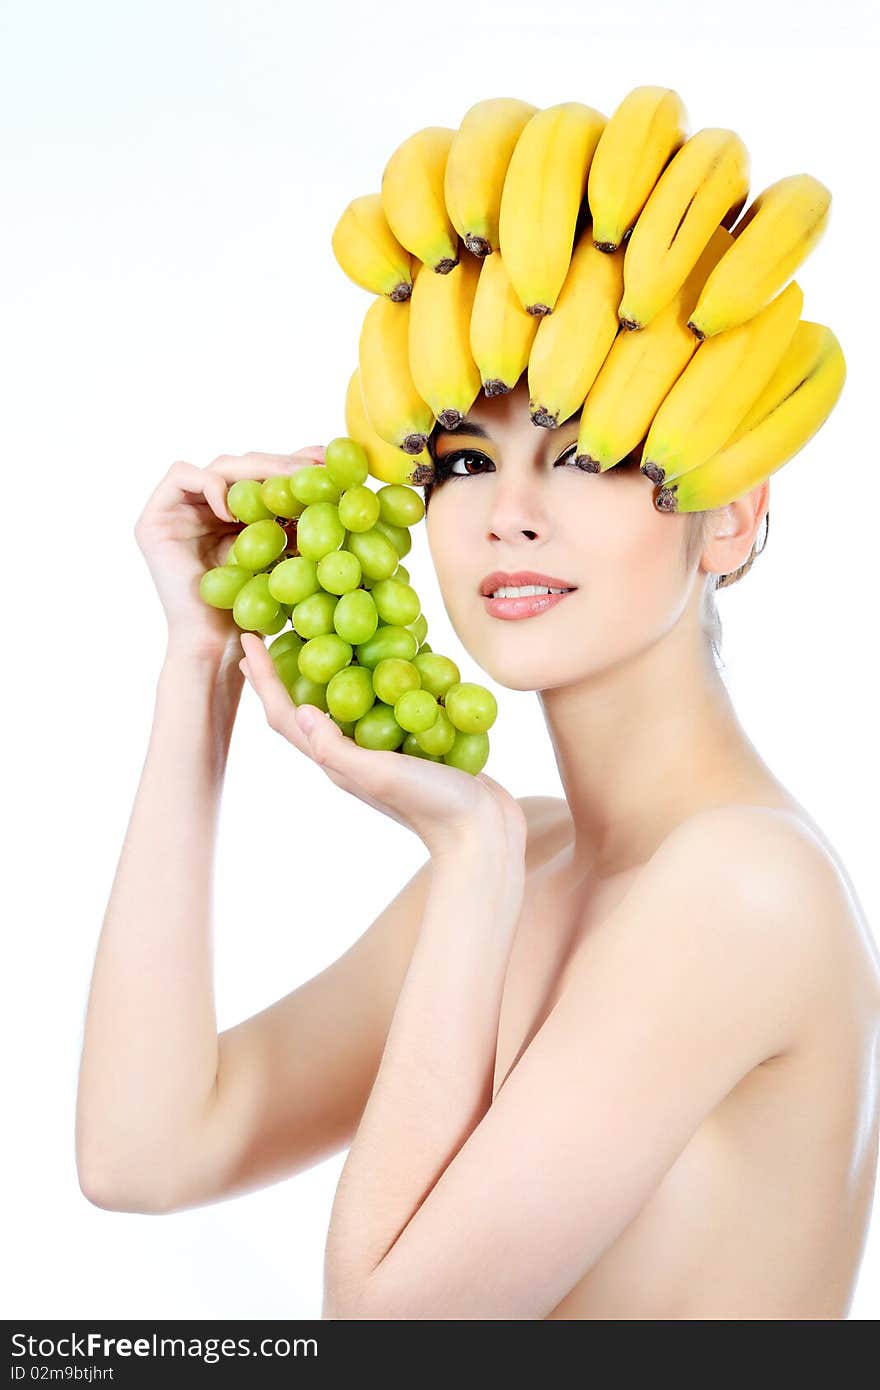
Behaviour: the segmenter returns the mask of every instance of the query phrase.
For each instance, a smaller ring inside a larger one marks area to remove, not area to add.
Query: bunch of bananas
[[[360,332],[358,363],[349,380],[345,406],[346,432],[365,447],[372,474],[386,483],[428,484],[434,473],[427,441],[436,422],[455,430],[479,395],[509,392],[527,370],[531,420],[538,427],[555,428],[580,411],[576,462],[588,472],[606,471],[639,449],[641,471],[654,483],[653,502],[658,511],[698,511],[725,505],[765,480],[803,447],[832,411],[843,387],[846,362],[831,328],[802,319],[803,292],[792,276],[827,228],[830,191],[810,174],[789,175],[766,187],[748,206],[750,165],[747,149],[734,130],[705,127],[690,135],[682,99],[669,87],[641,86],[629,92],[610,117],[577,101],[541,109],[515,98],[489,98],[469,108],[458,129],[427,126],[405,139],[385,165],[380,191],[354,198],[332,231],[333,252],[346,275],[372,295]]]

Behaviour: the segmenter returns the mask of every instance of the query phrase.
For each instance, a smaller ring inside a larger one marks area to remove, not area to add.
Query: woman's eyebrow
[[[469,422],[465,420],[454,430],[449,430],[441,426],[436,432],[435,438],[441,435],[448,435],[452,436],[466,434],[488,439],[491,437],[486,429],[478,424]]]

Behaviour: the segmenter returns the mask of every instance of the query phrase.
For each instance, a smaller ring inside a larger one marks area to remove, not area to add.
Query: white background
[[[163,1219],[98,1210],[79,1193],[74,1162],[74,1102],[85,1001],[97,937],[146,748],[165,636],[161,611],[131,531],[146,498],[174,458],[206,464],[220,452],[286,451],[344,433],[343,400],[367,298],[335,265],[329,236],[350,198],[377,189],[385,160],[406,135],[426,124],[457,125],[468,106],[489,95],[517,95],[541,106],[578,98],[608,114],[632,86],[651,81],[679,89],[694,128],[732,126],[751,150],[753,193],[787,173],[811,171],[834,191],[830,231],[799,274],[807,317],[832,324],[849,360],[846,393],[819,437],[772,479],[770,544],[743,583],[719,595],[727,678],[743,723],[763,756],[836,844],[875,932],[880,902],[876,832],[876,345],[876,34],[867,3],[628,4],[619,10],[558,0],[465,6],[233,3],[29,0],[5,5],[0,19],[4,306],[0,318],[5,591],[6,958],[3,973],[5,1317],[319,1317],[322,1248],[342,1154],[289,1181],[235,1200]],[[340,955],[424,859],[423,845],[406,830],[343,792],[268,728],[253,692],[246,688],[231,750],[219,834],[216,886],[216,1001],[221,1030],[267,1005]],[[514,793],[562,793],[535,695],[493,688],[501,706],[488,771]],[[449,628],[421,527],[407,562],[430,622],[429,643],[488,684]],[[880,1309],[880,1222],[874,1219],[851,1317],[876,1318]],[[321,906],[341,856],[357,893],[328,919]]]

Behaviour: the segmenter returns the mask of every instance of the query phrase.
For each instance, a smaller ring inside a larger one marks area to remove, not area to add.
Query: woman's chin
[[[564,674],[546,662],[489,659],[485,653],[479,657],[472,653],[481,670],[498,686],[515,691],[536,692],[564,683],[566,678]]]

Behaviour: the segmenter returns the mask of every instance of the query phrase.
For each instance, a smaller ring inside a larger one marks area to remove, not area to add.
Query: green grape
[[[375,525],[365,532],[352,532],[348,537],[347,543],[348,549],[358,556],[364,575],[376,580],[390,577],[399,564],[399,555],[391,541]]]
[[[282,605],[279,605],[276,617],[269,623],[261,627],[260,631],[266,635],[272,635],[279,632],[286,626],[288,619],[288,615]]]
[[[292,618],[293,626],[298,634],[304,638],[309,639],[334,632],[334,611],[340,599],[323,591],[319,591],[304,599],[294,607]]]
[[[399,563],[396,570],[394,572],[390,577],[395,580],[405,583],[411,583],[411,578],[410,573],[402,563]]]
[[[304,503],[295,498],[292,492],[290,474],[277,474],[269,476],[261,485],[261,497],[264,504],[273,515],[291,519],[299,516],[304,508]]]
[[[288,651],[299,652],[304,642],[294,631],[288,631],[277,637],[269,644],[268,651],[273,661]]]
[[[298,655],[293,649],[280,654],[278,658],[273,661],[276,674],[283,684],[289,689],[301,674],[298,662]]]
[[[273,661],[276,673],[284,685],[289,688],[300,674],[298,662],[298,655],[303,643],[302,639],[293,631],[287,631],[278,636],[269,646],[269,653]]]
[[[234,539],[227,552],[222,565],[232,567],[238,565],[238,561],[235,552],[235,542]]]
[[[408,528],[420,521],[425,515],[424,501],[418,492],[405,484],[387,484],[379,489],[377,495],[379,499],[382,519],[394,526]]]
[[[341,596],[335,607],[333,614],[334,627],[338,635],[353,646],[364,643],[370,639],[377,630],[379,622],[378,615],[371,594],[362,589],[358,588]]]
[[[380,518],[376,521],[374,529],[385,535],[394,547],[399,559],[403,557],[411,550],[412,540],[409,531],[405,528],[394,526]]]
[[[427,632],[427,621],[421,611],[416,618],[410,623],[405,624],[414,634],[418,643],[423,642]]]
[[[423,732],[431,728],[438,718],[440,707],[435,697],[425,690],[419,689],[412,689],[404,692],[393,706],[395,718],[402,728],[411,733]]]
[[[223,609],[232,609],[237,595],[241,589],[253,576],[252,571],[236,565],[222,565],[206,571],[201,578],[199,588],[201,598],[212,607]]]
[[[379,626],[373,636],[357,646],[357,658],[360,664],[374,669],[381,659],[395,657],[409,661],[415,656],[417,649],[417,640],[408,629],[392,625]]]
[[[444,708],[438,706],[439,710],[436,722],[428,729],[414,735],[423,749],[430,754],[441,757],[453,747],[457,731],[449,719]]]
[[[260,481],[247,479],[239,479],[233,483],[227,492],[226,499],[227,506],[232,515],[247,525],[265,519],[271,519],[273,513],[263,500]]]
[[[377,495],[369,486],[358,485],[348,488],[341,496],[338,503],[338,511],[340,519],[349,531],[361,533],[373,527],[379,518],[380,512]]]
[[[452,748],[443,757],[444,763],[458,768],[475,776],[481,771],[488,759],[489,749],[489,741],[488,734],[484,732],[457,732]]]
[[[444,698],[445,708],[450,719],[458,730],[471,734],[483,732],[492,726],[497,716],[497,703],[494,696],[490,691],[475,683],[459,683],[447,688]]]
[[[299,663],[300,671],[311,680],[326,685],[334,674],[350,664],[353,652],[351,646],[334,632],[317,636],[305,642],[299,654]]]
[[[297,531],[297,547],[301,555],[317,561],[326,554],[339,548],[345,539],[346,531],[339,517],[338,510],[334,502],[328,501],[317,501],[305,507],[298,520]]]
[[[385,623],[403,627],[416,620],[420,613],[420,603],[417,593],[410,585],[390,578],[376,582],[371,592],[379,616]]]
[[[341,595],[357,589],[361,578],[361,565],[356,555],[345,549],[330,552],[317,561],[317,575],[320,585],[327,591],[335,595]]]
[[[294,498],[303,503],[309,505],[326,502],[336,505],[342,490],[332,479],[323,465],[311,464],[299,468],[291,477],[291,490]]]
[[[337,671],[327,683],[326,698],[329,712],[337,719],[355,722],[365,714],[374,704],[375,698],[369,670],[356,665],[350,665]]]
[[[410,661],[392,657],[379,661],[373,669],[373,687],[379,699],[391,706],[397,702],[404,691],[420,688],[420,675]]]
[[[233,605],[233,618],[237,625],[244,630],[260,631],[266,633],[279,616],[283,617],[278,602],[272,596],[268,588],[269,580],[266,574],[255,574],[245,583],[236,596]]]
[[[288,688],[288,692],[296,705],[309,704],[327,712],[326,691],[326,685],[322,683],[313,681],[301,673],[298,678]]]
[[[401,752],[408,755],[420,757],[426,760],[438,762],[442,762],[442,757],[429,754],[420,747],[415,734],[408,732],[400,748]]]
[[[238,535],[235,540],[236,555],[239,563],[254,570],[262,569],[271,564],[283,553],[287,545],[287,534],[275,519],[263,519],[247,525]]]
[[[438,698],[445,695],[451,686],[460,682],[460,672],[455,662],[444,656],[434,653],[424,653],[420,651],[412,660],[414,666],[419,671],[422,687]]]
[[[418,654],[430,653],[434,650],[427,642],[423,642],[418,648]]]
[[[353,739],[357,720],[348,721],[336,719],[334,721],[345,735]]]
[[[319,590],[316,561],[303,556],[295,556],[281,560],[273,569],[270,576],[270,592],[281,602],[295,605]]]
[[[333,439],[324,448],[324,467],[331,478],[342,490],[365,482],[369,472],[367,455],[362,445],[353,439],[344,436]]]
[[[357,745],[374,750],[393,750],[398,748],[405,738],[405,731],[397,724],[392,708],[387,704],[378,701],[356,722],[354,736]]]

